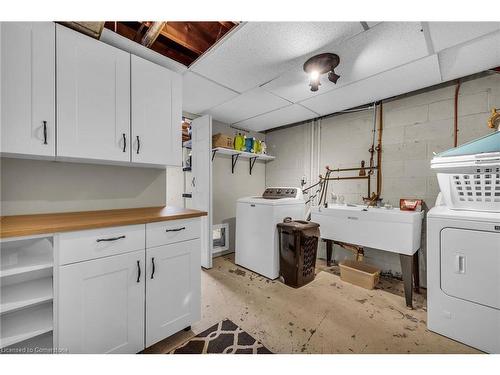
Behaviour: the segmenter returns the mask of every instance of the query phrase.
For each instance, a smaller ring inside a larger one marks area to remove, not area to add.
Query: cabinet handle
[[[47,121],[43,121],[43,132],[44,140],[43,144],[45,145],[49,144],[47,142]]]
[[[126,152],[126,135],[127,134],[123,133],[123,152]]]
[[[141,272],[140,262],[141,261],[137,260],[138,275],[137,279],[137,283],[139,283],[140,282]]]
[[[152,270],[151,279],[155,278],[154,277],[155,270],[155,266],[154,257],[152,257]]]
[[[125,234],[124,236],[123,234],[122,236],[110,238],[101,239],[97,239],[96,242],[102,242],[115,241],[117,240],[126,238]]]
[[[176,232],[181,231],[187,229],[184,227],[179,227],[181,228],[170,229],[166,229],[166,232]]]
[[[140,140],[139,136],[136,136],[137,142],[137,149],[136,153],[139,154],[140,148]]]

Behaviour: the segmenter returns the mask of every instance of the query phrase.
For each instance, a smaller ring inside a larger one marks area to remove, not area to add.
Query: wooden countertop
[[[172,207],[150,207],[146,208],[122,209],[111,210],[42,214],[27,215],[5,216],[0,217],[0,238],[25,236],[91,229],[125,225],[142,224],[154,222],[193,218],[207,215],[207,213],[202,211]]]

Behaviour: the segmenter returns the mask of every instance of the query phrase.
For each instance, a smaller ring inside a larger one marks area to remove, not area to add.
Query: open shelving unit
[[[31,306],[37,305],[46,302],[52,301],[53,297],[53,292],[52,277],[43,277],[45,278],[31,280],[2,287],[1,293],[0,314],[2,314],[18,310]]]
[[[1,319],[1,323],[2,329],[0,341],[0,348],[4,348],[36,337],[49,332],[53,331],[53,318],[52,303],[45,303],[36,306],[20,310],[12,313],[2,314]]]
[[[22,353],[27,348],[31,348],[43,343],[50,350],[53,345],[53,301],[54,295],[53,290],[53,237],[36,237],[25,239],[4,240],[0,244],[0,348],[7,352],[11,349],[19,349]]]
[[[249,159],[249,174],[251,175],[256,160],[270,161],[275,159],[275,157],[270,155],[264,154],[258,154],[226,148],[218,147],[212,149],[212,161],[217,154],[231,155],[232,159],[232,173],[234,173],[234,169],[239,158],[244,158]]]

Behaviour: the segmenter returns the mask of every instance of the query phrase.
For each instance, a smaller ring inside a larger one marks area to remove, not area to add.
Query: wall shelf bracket
[[[215,150],[212,150],[212,161],[213,161],[217,151],[217,149],[213,149]]]
[[[238,158],[240,154],[233,154],[232,156],[231,154],[232,160],[232,174],[234,174],[234,169],[237,162]]]
[[[249,173],[251,176],[253,168],[255,163],[257,159],[257,157],[252,157],[250,158],[249,159]]]

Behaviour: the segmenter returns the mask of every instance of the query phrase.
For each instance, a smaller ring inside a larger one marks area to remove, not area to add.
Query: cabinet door
[[[57,24],[56,34],[57,56],[57,119],[58,123],[57,156],[63,158],[72,158],[93,159],[109,161],[130,161],[130,54]]]
[[[55,157],[55,25],[51,22],[2,22],[0,26],[1,32],[1,152],[7,154],[20,154],[47,157]]]
[[[131,122],[133,147],[132,148],[132,162],[160,165],[168,165],[172,144],[171,130],[172,126],[172,73],[165,68],[136,56],[132,54],[131,59]]]
[[[200,319],[201,312],[200,301],[201,274],[200,261],[200,239],[197,239],[146,249],[146,347],[151,345],[189,326],[194,322]]]
[[[144,293],[145,289],[144,250],[123,254],[59,267],[58,284],[58,344],[60,348],[68,349],[70,353],[135,353],[144,349]]]

